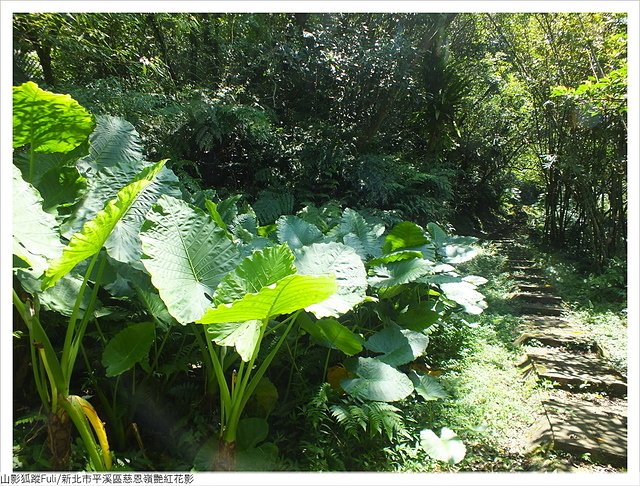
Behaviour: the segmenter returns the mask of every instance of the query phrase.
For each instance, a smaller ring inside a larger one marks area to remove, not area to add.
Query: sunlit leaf
[[[258,320],[250,320],[243,322],[228,322],[212,324],[207,329],[207,336],[220,346],[225,346],[234,347],[243,361],[248,362],[255,354],[259,338],[262,321]]]
[[[384,251],[387,253],[401,249],[417,247],[429,243],[429,239],[425,235],[423,228],[413,222],[403,221],[392,228],[385,237]]]
[[[214,291],[224,276],[236,267],[239,257],[239,251],[222,230],[202,211],[170,196],[161,196],[148,214],[140,234],[144,256],[142,262],[151,276],[153,283],[172,316],[182,324],[192,322],[201,317],[210,304]],[[249,319],[230,319],[230,323]]]
[[[149,185],[164,165],[164,160],[143,170],[135,180],[119,191],[116,198],[108,202],[104,209],[96,214],[94,219],[85,223],[81,231],[74,234],[60,257],[54,260],[46,272],[43,281],[43,289],[54,285],[56,281],[73,269],[77,264],[100,251],[109,237],[118,222],[132,207],[141,191]]]
[[[463,443],[453,431],[445,427],[441,428],[441,436],[439,437],[432,431],[428,429],[422,430],[420,434],[420,445],[429,455],[435,459],[452,464],[456,464],[464,459],[466,452],[466,448]]]
[[[36,84],[30,81],[18,86],[13,86],[13,149],[29,144],[34,151],[46,153],[61,152],[69,152],[86,140],[94,127],[94,121],[91,114],[69,95],[57,94],[43,90]]]
[[[196,322],[206,324],[229,322],[240,322],[255,319],[262,320],[284,314],[288,314],[301,309],[325,299],[335,292],[336,288],[335,279],[331,277],[294,274],[283,278],[274,284],[264,287],[257,293],[247,294],[239,300],[229,304],[222,304],[209,310]]]
[[[319,318],[324,317],[337,317],[349,311],[365,299],[367,286],[366,273],[363,262],[353,249],[339,243],[317,243],[303,247],[296,256],[295,264],[300,274],[315,275],[330,275],[335,276],[337,288],[336,292],[327,299],[321,302],[308,307],[307,310]]]
[[[293,249],[297,249],[319,242],[323,239],[323,235],[317,227],[296,216],[282,216],[276,220],[278,240],[282,243],[287,243]]]

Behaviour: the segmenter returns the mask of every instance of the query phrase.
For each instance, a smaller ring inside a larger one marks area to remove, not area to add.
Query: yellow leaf
[[[68,397],[73,406],[80,409],[91,424],[97,437],[101,447],[104,460],[107,470],[111,470],[112,462],[107,435],[103,424],[94,408],[87,400],[75,395],[72,395]]]
[[[338,365],[330,367],[327,371],[327,380],[333,389],[340,392],[343,392],[340,382],[349,376],[349,373],[346,369],[342,364],[338,364]]]

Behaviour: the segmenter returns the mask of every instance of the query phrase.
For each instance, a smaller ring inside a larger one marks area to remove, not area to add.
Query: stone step
[[[543,285],[548,284],[548,279],[541,275],[536,275],[520,273],[512,274],[512,278],[518,282],[525,284],[532,285],[530,284]]]
[[[518,302],[517,309],[520,315],[531,315],[554,316],[559,316],[563,314],[564,310],[563,308],[556,305],[546,303],[532,302]]]
[[[560,349],[543,347],[536,348],[527,346],[525,356],[519,365],[528,371],[533,372],[541,379],[546,379],[555,382],[562,388],[577,392],[605,392],[613,396],[623,396],[627,394],[627,386],[625,378],[619,373],[614,370],[601,358],[597,354],[589,353],[568,352]]]
[[[528,330],[533,330],[541,332],[547,331],[551,332],[557,330],[561,330],[569,332],[574,332],[577,334],[585,334],[586,332],[580,328],[576,327],[571,321],[563,317],[551,316],[542,316],[530,315],[521,317],[521,324],[518,329],[521,331]]]
[[[537,285],[518,283],[520,284],[516,284],[518,291],[522,292],[543,293],[547,294],[553,292],[554,288],[552,284],[541,285]]]
[[[515,294],[511,298],[511,300],[518,302],[540,303],[543,304],[561,304],[563,300],[559,297],[549,293],[533,292],[520,292]]]
[[[546,413],[528,433],[533,446],[544,444],[549,444],[555,449],[578,455],[588,453],[593,462],[610,464],[620,467],[627,467],[627,418],[626,403],[618,406],[612,401],[603,399],[601,403],[583,400],[571,395],[571,398],[552,397],[542,403]]]
[[[536,265],[536,262],[532,260],[520,258],[509,258],[508,263],[509,265],[516,266],[520,266],[531,267]]]
[[[529,266],[513,265],[509,266],[509,270],[513,273],[528,275],[543,276],[543,270],[539,268],[534,266]]]
[[[537,332],[522,332],[514,341],[514,345],[521,346],[535,342],[539,343],[545,346],[591,352],[598,354],[598,356],[602,356],[602,351],[595,341],[584,335],[576,335],[569,333],[560,332],[552,334],[544,332]]]

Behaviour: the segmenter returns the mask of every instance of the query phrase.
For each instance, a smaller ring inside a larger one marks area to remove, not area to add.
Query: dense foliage
[[[487,236],[524,223],[543,242],[570,251],[602,276],[591,276],[623,289],[626,246],[626,18],[621,14],[288,14],[41,13],[14,15],[13,126],[15,375],[35,385],[15,389],[16,430],[25,438],[14,453],[18,469],[349,469],[365,467],[334,451],[382,451],[393,440],[413,459],[458,464],[465,456],[465,445],[432,405],[450,400],[434,366],[463,351],[474,320],[488,306],[478,288],[488,281],[461,269],[478,254],[476,239],[453,233]],[[286,429],[291,419],[305,424],[303,431]]]

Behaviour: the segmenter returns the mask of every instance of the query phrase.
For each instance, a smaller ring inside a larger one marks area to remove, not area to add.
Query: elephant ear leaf
[[[150,184],[167,161],[161,161],[143,170],[131,183],[130,183],[119,191],[116,197],[107,203],[103,210],[97,213],[95,218],[85,223],[81,231],[73,235],[68,244],[63,250],[62,255],[51,263],[45,274],[43,281],[43,290],[54,285],[57,281],[72,270],[77,264],[99,252],[109,237],[116,225],[128,212],[140,193]]]
[[[263,287],[256,293],[248,293],[238,300],[227,304],[222,304],[209,310],[196,322],[204,324],[231,322],[239,322],[253,320],[265,320],[283,314],[289,314],[325,299],[335,292],[336,286],[334,277],[293,274],[285,277],[270,285]]]
[[[94,174],[101,169],[118,165],[129,167],[136,171],[142,170],[144,163],[144,156],[140,137],[131,123],[121,118],[110,116],[100,116],[96,119],[97,125],[90,137],[89,154],[78,161],[78,168],[85,175]]]
[[[91,114],[69,95],[57,94],[43,90],[31,81],[13,88],[13,149],[29,145],[34,152],[49,153],[65,153],[72,150],[85,141],[94,128],[94,121]]]
[[[31,266],[36,275],[40,275],[47,266],[46,260],[58,257],[62,249],[57,223],[53,215],[45,212],[42,207],[42,199],[33,186],[23,180],[19,169],[14,166],[13,171],[13,189],[14,193],[13,206],[13,228],[14,254]]]
[[[145,322],[126,327],[112,338],[105,347],[102,357],[102,363],[106,369],[106,376],[110,377],[117,376],[132,368],[137,363],[144,359],[148,354],[155,337],[155,325],[151,322]]]
[[[420,445],[430,456],[437,460],[446,462],[450,464],[456,464],[464,459],[466,452],[466,447],[457,435],[450,429],[443,427],[439,438],[431,429],[425,429],[421,431],[420,438]]]
[[[162,195],[148,213],[140,234],[143,252],[142,263],[151,276],[152,282],[157,289],[169,312],[179,323],[186,324],[200,318],[210,305],[214,291],[224,276],[236,267],[239,257],[239,250],[227,237],[225,231],[218,226],[201,210],[170,196]]]
[[[255,252],[244,260],[231,272],[225,276],[216,290],[214,297],[216,304],[225,303],[230,303],[241,298],[246,294],[259,292],[264,287],[274,284],[279,280],[296,272],[293,254],[286,244],[270,247]]]
[[[349,311],[364,300],[366,296],[367,283],[366,272],[363,262],[353,249],[340,243],[317,243],[304,247],[299,251],[295,264],[300,274],[319,275],[334,275],[336,279],[337,291],[327,299],[323,301],[308,307],[307,310],[319,318],[326,317],[337,317]]]
[[[282,216],[276,221],[278,240],[283,243],[287,242],[292,249],[298,249],[316,242],[320,242],[323,238],[321,231],[314,225],[296,216],[288,215],[290,216]]]
[[[394,367],[375,358],[371,358],[359,357],[356,362],[347,368],[358,377],[342,380],[341,385],[344,390],[349,394],[360,399],[389,402],[401,400],[411,394],[414,389],[412,382],[405,374],[399,371]]]

